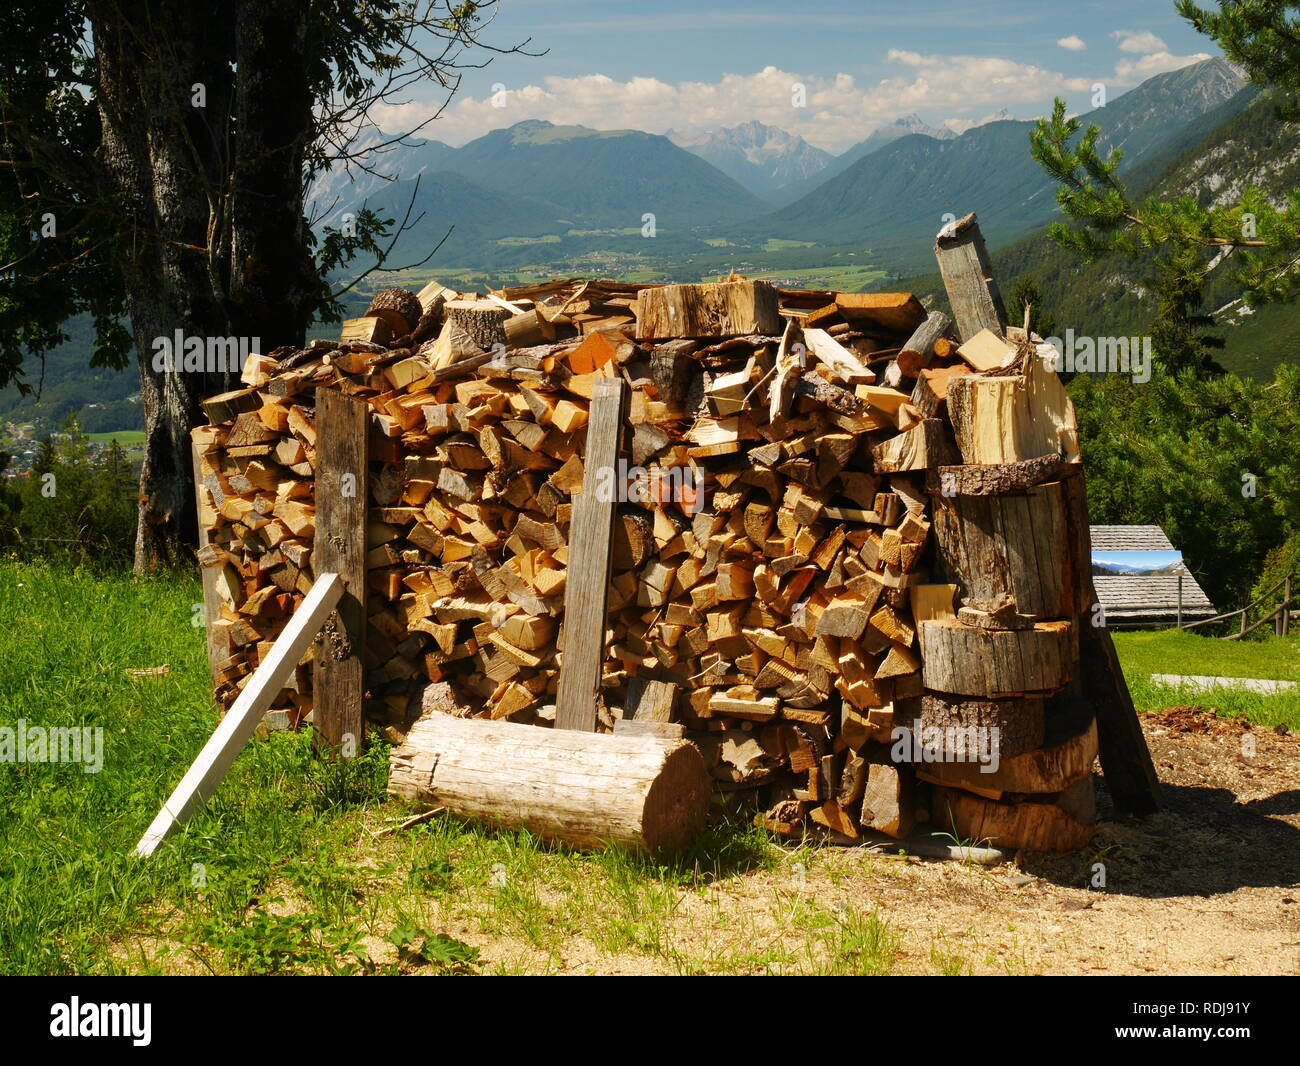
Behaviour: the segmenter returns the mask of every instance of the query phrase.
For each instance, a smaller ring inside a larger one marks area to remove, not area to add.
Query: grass
[[[388,746],[373,741],[354,762],[327,764],[314,757],[307,734],[278,734],[244,749],[213,801],[146,862],[128,856],[143,830],[212,730],[202,631],[191,623],[201,592],[194,580],[58,569],[11,560],[0,562],[0,630],[10,635],[0,670],[0,726],[78,726],[104,729],[104,766],[95,774],[74,763],[0,763],[0,974],[538,973],[618,958],[625,969],[685,973],[885,973],[893,968],[903,933],[870,907],[837,910],[810,899],[771,898],[756,914],[720,903],[716,889],[739,890],[752,873],[791,871],[792,856],[744,821],[716,825],[689,851],[658,861],[620,852],[586,855],[543,844],[525,832],[493,832],[443,817],[404,832],[383,833],[411,813],[384,798]],[[132,677],[126,670],[165,666],[167,673]]]
[[[1244,718],[1267,728],[1285,724],[1291,731],[1300,731],[1300,690],[1268,695],[1225,688],[1201,690],[1155,683],[1150,679],[1153,674],[1195,675],[1300,681],[1300,636],[1268,637],[1258,640],[1228,641],[1179,630],[1116,632],[1114,639],[1133,699],[1140,712],[1147,713],[1178,705],[1202,706],[1226,717]]]
[[[146,436],[143,431],[129,430],[86,434],[90,442],[105,445],[115,440],[123,449],[128,459],[135,461],[142,460],[144,453],[144,445]]]
[[[193,579],[65,570],[0,560],[0,630],[8,636],[0,671],[0,726],[86,726],[104,729],[103,770],[89,774],[77,763],[0,764],[0,974],[114,974],[466,974],[613,971],[694,974],[884,974],[899,971],[910,934],[870,900],[904,865],[858,852],[781,847],[743,820],[715,824],[689,851],[657,860],[615,851],[590,856],[542,843],[525,832],[494,832],[442,816],[409,830],[388,832],[412,812],[385,799],[388,746],[373,740],[357,760],[331,765],[315,758],[307,734],[278,734],[245,748],[211,804],[145,862],[130,859],[131,848],[213,729],[202,630],[192,624],[201,591]],[[912,946],[910,969],[943,974],[968,973],[980,960],[962,955],[971,937],[961,931]],[[1126,662],[1146,662],[1145,634],[1118,638]],[[1279,653],[1265,644],[1219,654],[1246,656],[1239,668],[1263,676],[1251,657]],[[1212,649],[1187,646],[1188,661],[1204,664]],[[1134,694],[1144,706],[1156,698],[1134,677]],[[126,670],[165,666],[167,673],[131,677]],[[1248,712],[1269,717],[1272,704],[1262,699]]]

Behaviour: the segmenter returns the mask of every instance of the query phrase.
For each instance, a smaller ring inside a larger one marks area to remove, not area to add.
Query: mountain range
[[[916,134],[906,135],[863,157],[792,204],[762,220],[770,237],[816,241],[823,245],[867,244],[875,255],[897,268],[930,262],[932,239],[947,216],[977,212],[984,235],[991,243],[1004,244],[1041,228],[1055,214],[1054,183],[1027,151],[1033,121],[994,121],[947,140]],[[1122,174],[1151,159],[1167,160],[1180,146],[1188,125],[1237,96],[1246,84],[1242,75],[1225,59],[1212,59],[1152,78],[1103,107],[1081,116],[1083,123],[1101,128],[1100,147],[1123,149]]]
[[[837,157],[826,151],[808,144],[802,137],[755,120],[736,126],[694,135],[684,135],[670,131],[665,135],[679,146],[705,160],[758,196],[768,198],[779,196],[782,189],[818,177]]]
[[[958,134],[910,114],[878,129],[836,157],[783,130],[755,121],[696,137],[557,125],[534,119],[490,132],[457,149],[433,140],[397,146],[374,159],[373,173],[325,175],[314,192],[316,210],[333,223],[365,202],[388,217],[402,218],[409,203],[419,220],[399,243],[398,259],[417,259],[455,226],[437,261],[491,270],[530,264],[575,265],[602,247],[616,249],[616,262],[699,264],[718,244],[761,249],[770,239],[866,254],[894,274],[928,267],[932,238],[947,216],[977,211],[987,239],[1001,245],[1035,232],[1056,212],[1052,183],[1027,151],[1032,122],[997,117]],[[1102,128],[1102,146],[1124,150],[1123,172],[1172,159],[1201,119],[1238,96],[1245,83],[1235,66],[1218,57],[1154,77],[1081,118]],[[636,242],[650,222],[659,243]]]
[[[1279,207],[1300,183],[1300,125],[1278,123],[1272,100],[1249,87],[1192,123],[1170,145],[1171,153],[1134,166],[1125,179],[1131,195],[1160,198],[1190,197],[1208,207],[1234,203],[1247,184],[1259,188]],[[991,251],[993,270],[1008,289],[1018,277],[1032,280],[1040,290],[1044,309],[1061,330],[1068,325],[1081,335],[1122,336],[1147,332],[1152,316],[1148,263],[1103,257],[1087,264],[1040,233]],[[1269,303],[1252,314],[1222,315],[1220,333],[1226,345],[1217,357],[1226,368],[1258,380],[1270,380],[1278,363],[1300,364],[1300,338],[1294,305]],[[913,291],[930,305],[943,306],[943,286],[936,272],[894,279],[885,286]],[[1207,288],[1207,310],[1215,311],[1233,303],[1239,295],[1226,277],[1217,277]]]
[[[946,215],[977,211],[1005,288],[1023,275],[1036,281],[1058,323],[1092,335],[1129,335],[1147,328],[1142,266],[1108,261],[1083,264],[1041,235],[1056,210],[1052,186],[1029,155],[1029,123],[998,118],[960,133],[907,116],[871,134],[835,158],[776,128],[751,122],[683,147],[671,138],[632,130],[600,131],[533,120],[491,132],[459,148],[434,140],[394,145],[370,158],[368,171],[328,172],[314,186],[310,209],[334,226],[365,205],[398,220],[411,208],[409,231],[401,236],[390,265],[418,264],[446,236],[430,263],[393,280],[375,276],[363,288],[416,283],[437,275],[469,289],[560,273],[688,282],[734,270],[816,288],[903,288],[941,306],[941,287],[933,271],[932,238]],[[1300,127],[1280,124],[1230,63],[1218,58],[1153,78],[1084,117],[1104,129],[1104,143],[1125,149],[1124,180],[1134,190],[1220,201],[1255,183],[1278,198],[1300,185]],[[53,418],[79,410],[100,428],[135,428],[134,372],[100,378],[89,372],[89,321],[70,321],[72,340],[45,361],[44,399],[0,391],[0,418]],[[1224,365],[1264,378],[1278,361],[1300,361],[1300,337],[1288,308],[1264,308],[1229,333]],[[721,152],[730,147],[746,160],[727,173],[697,152]],[[1211,288],[1213,308],[1236,299],[1230,285]],[[350,314],[359,313],[369,295],[358,290],[344,296]],[[811,188],[783,206],[772,204],[805,182]]]

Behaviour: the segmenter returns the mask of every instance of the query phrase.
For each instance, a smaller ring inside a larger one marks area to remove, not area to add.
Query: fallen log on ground
[[[497,827],[524,828],[542,838],[588,850],[618,844],[653,853],[686,845],[705,825],[711,782],[700,752],[688,742],[646,734],[608,735],[569,730],[549,730],[503,721],[468,720],[435,713],[421,718],[391,755],[389,791],[399,797],[445,808],[455,815],[484,820]]]

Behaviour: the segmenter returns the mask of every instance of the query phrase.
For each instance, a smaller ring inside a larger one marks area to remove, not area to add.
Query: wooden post
[[[948,293],[958,331],[963,342],[987,328],[1002,336],[1006,326],[1006,312],[978,224],[976,215],[972,213],[942,229],[936,239],[935,253],[943,280]]]
[[[325,573],[319,577],[238,697],[136,846],[134,856],[149,857],[174,828],[183,822],[211,796],[248,740],[340,597],[341,585],[337,574]]]
[[[314,742],[317,750],[349,757],[358,753],[363,737],[363,662],[365,629],[369,406],[364,401],[324,387],[317,389],[316,423],[317,435],[316,506],[313,564],[316,571],[338,573],[344,590],[337,609],[324,623],[322,640],[313,662],[313,706]]]
[[[595,731],[597,720],[597,706],[604,649],[614,520],[617,503],[616,469],[621,447],[627,386],[621,377],[599,380],[594,389],[587,430],[582,491],[574,505],[570,537],[563,637],[563,657],[557,692],[556,728]]]
[[[1177,628],[1181,629],[1183,624],[1183,576],[1180,572],[1177,576]]]
[[[1067,522],[1080,581],[1081,602],[1079,615],[1080,673],[1084,698],[1095,707],[1098,728],[1099,756],[1108,789],[1118,811],[1142,816],[1160,810],[1161,790],[1155,767],[1122,671],[1110,631],[1094,609],[1098,601],[1091,573],[1091,551],[1085,478],[1082,470],[1066,480]]]
[[[1291,579],[1289,575],[1285,580],[1284,587],[1283,607],[1281,633],[1280,635],[1284,637],[1289,635],[1289,623],[1291,608]]]

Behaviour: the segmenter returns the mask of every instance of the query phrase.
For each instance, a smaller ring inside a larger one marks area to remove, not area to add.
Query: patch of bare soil
[[[1198,708],[1176,708],[1143,720],[1163,785],[1165,810],[1145,820],[1117,817],[1099,775],[1099,830],[1090,848],[1069,856],[1024,855],[995,869],[949,862],[898,861],[856,849],[805,849],[775,871],[753,870],[722,878],[705,892],[683,893],[663,935],[667,955],[609,955],[580,940],[569,940],[543,968],[558,973],[639,973],[726,970],[734,972],[824,972],[825,944],[805,952],[809,926],[800,927],[800,903],[832,915],[873,908],[902,939],[891,969],[893,973],[1136,974],[1297,974],[1300,966],[1300,739],[1214,718]],[[506,956],[530,970],[527,950],[483,938],[466,926],[463,935],[481,945],[487,958]]]
[[[1009,971],[1051,974],[1300,974],[1300,737],[1280,735],[1184,706],[1144,718],[1144,727],[1163,786],[1165,810],[1147,819],[1118,818],[1099,775],[1099,828],[1091,847],[1071,856],[1020,855],[1014,863],[983,872],[948,864],[915,865],[878,895],[882,907],[907,930],[902,968],[927,969],[918,954],[928,931],[955,949],[969,941],[968,959],[974,972]]]

